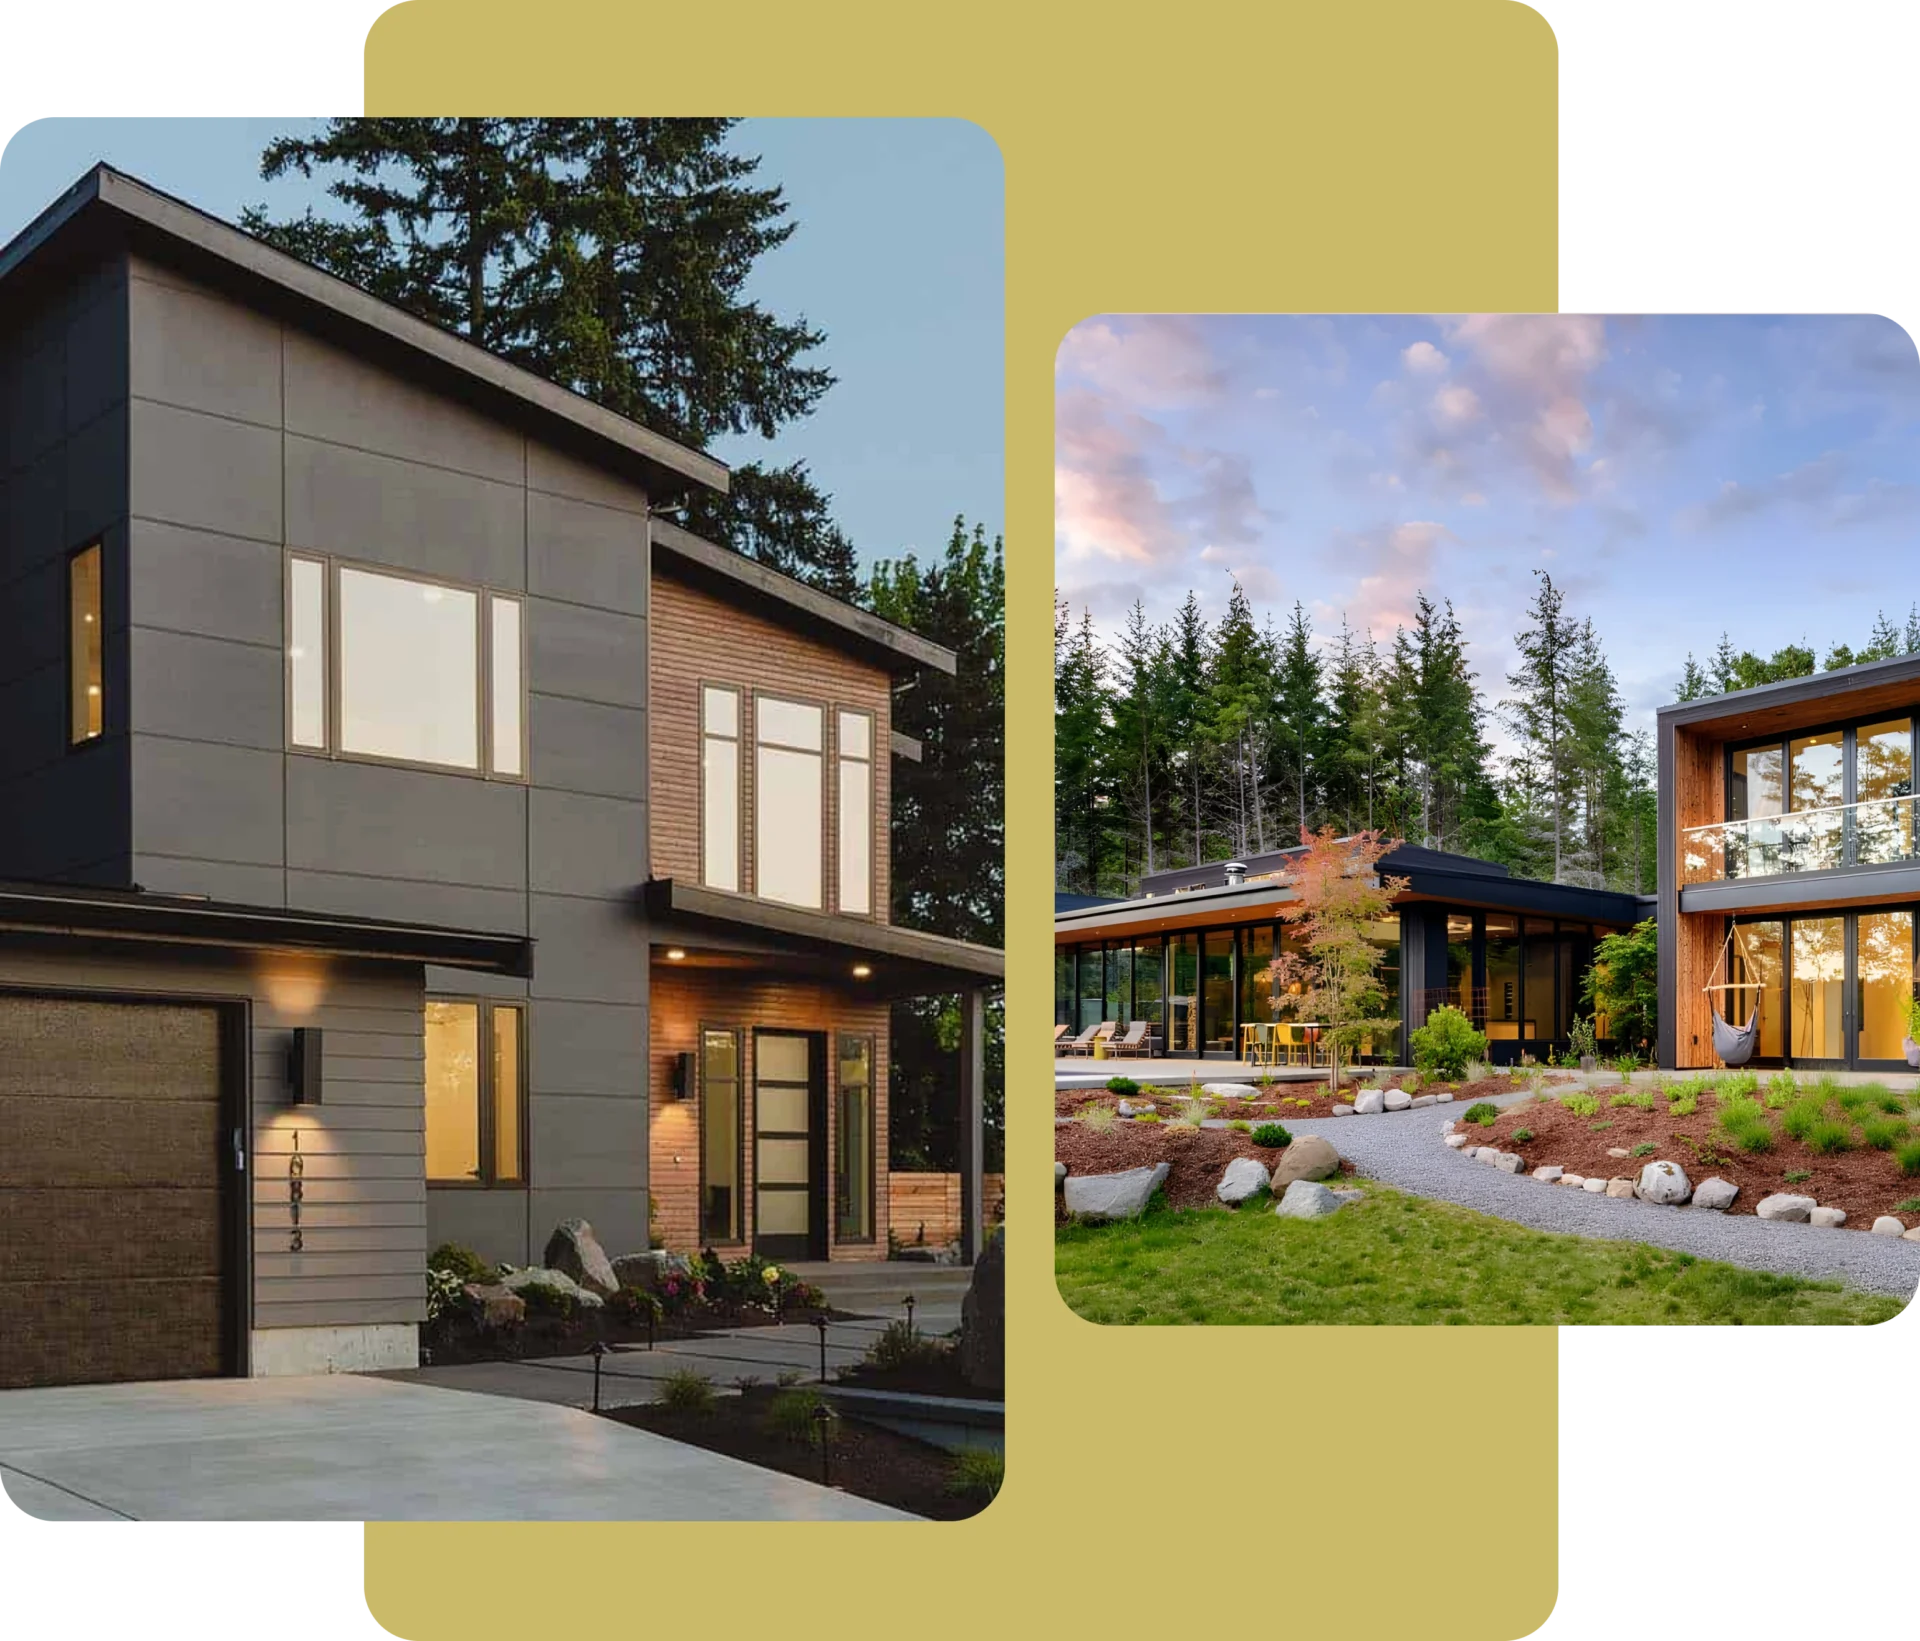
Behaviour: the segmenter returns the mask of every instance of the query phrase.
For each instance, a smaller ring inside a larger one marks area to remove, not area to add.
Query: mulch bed
[[[959,1520],[978,1514],[986,1502],[947,1491],[954,1458],[944,1450],[844,1414],[838,1421],[839,1439],[832,1445],[827,1476],[829,1486],[930,1519]],[[768,1428],[765,1417],[778,1389],[756,1386],[736,1396],[720,1397],[710,1411],[699,1412],[646,1404],[612,1410],[602,1416],[673,1439],[816,1483],[823,1480],[819,1448],[798,1442]]]
[[[1875,1216],[1894,1213],[1894,1204],[1920,1195],[1920,1177],[1904,1176],[1891,1153],[1862,1148],[1822,1157],[1777,1128],[1773,1149],[1760,1154],[1742,1151],[1716,1129],[1714,1099],[1703,1095],[1693,1117],[1673,1117],[1657,1093],[1653,1111],[1607,1105],[1609,1094],[1625,1091],[1624,1085],[1592,1089],[1602,1108],[1594,1118],[1579,1117],[1551,1098],[1507,1107],[1492,1125],[1460,1124],[1470,1146],[1489,1145],[1521,1155],[1529,1168],[1553,1163],[1587,1177],[1636,1179],[1648,1162],[1661,1159],[1677,1162],[1695,1185],[1715,1175],[1740,1187],[1729,1213],[1754,1215],[1758,1201],[1779,1191],[1799,1194],[1847,1211],[1846,1229],[1869,1231]],[[1610,1157],[1609,1148],[1633,1149],[1646,1142],[1657,1148],[1643,1157]],[[1894,1215],[1910,1228],[1920,1223],[1920,1216],[1910,1211]],[[1514,1130],[1531,1128],[1534,1138],[1515,1143]],[[1789,1182],[1784,1175],[1803,1171],[1811,1177]]]
[[[646,1345],[649,1337],[647,1327],[611,1316],[604,1310],[579,1310],[571,1320],[531,1311],[522,1326],[511,1329],[484,1329],[470,1316],[462,1315],[423,1325],[421,1343],[428,1360],[435,1366],[586,1354],[597,1341],[612,1347]],[[652,1337],[657,1340],[694,1338],[720,1330],[775,1325],[776,1317],[759,1307],[716,1307],[688,1315],[664,1318],[657,1323]],[[834,1321],[853,1319],[854,1313],[797,1307],[783,1312],[784,1321],[812,1323],[821,1314]]]
[[[1251,1099],[1208,1099],[1211,1110],[1228,1120],[1281,1121],[1331,1116],[1334,1103],[1351,1104],[1358,1088],[1349,1077],[1336,1096],[1323,1081],[1274,1082]],[[1100,1087],[1056,1091],[1056,1116],[1073,1116],[1088,1105],[1114,1105],[1124,1097],[1131,1107],[1151,1103],[1159,1114],[1171,1118],[1189,1102],[1176,1096],[1188,1093],[1188,1084],[1155,1083],[1142,1066],[1140,1075],[1124,1070],[1115,1075],[1132,1076],[1141,1086],[1139,1093],[1121,1096]],[[1504,1076],[1457,1084],[1425,1083],[1416,1092],[1426,1093],[1452,1092],[1456,1102],[1511,1092],[1516,1084]],[[1410,1079],[1411,1073],[1397,1074],[1380,1087],[1401,1087]]]
[[[957,1353],[948,1351],[933,1359],[882,1367],[864,1361],[838,1371],[837,1382],[856,1389],[993,1401],[1000,1395],[974,1386],[959,1369]]]
[[[1253,1156],[1271,1170],[1285,1152],[1256,1146],[1249,1135],[1230,1130],[1197,1130],[1185,1125],[1117,1123],[1103,1134],[1080,1124],[1055,1128],[1056,1160],[1067,1163],[1070,1175],[1105,1174],[1167,1162],[1171,1169],[1164,1186],[1169,1205],[1178,1209],[1218,1204],[1215,1192],[1228,1162],[1236,1156]],[[1342,1172],[1352,1172],[1352,1164],[1342,1161]]]

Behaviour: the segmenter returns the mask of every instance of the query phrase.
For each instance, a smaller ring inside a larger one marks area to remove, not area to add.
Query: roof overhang
[[[730,481],[726,465],[641,426],[349,283],[301,261],[186,203],[101,164],[81,178],[0,251],[0,287],[31,279],[41,269],[55,280],[74,259],[116,243],[179,264],[183,270],[268,309],[298,317],[320,332],[505,419],[526,425],[573,452],[632,477],[656,496],[685,494],[694,485],[725,492]]]
[[[1713,740],[1738,740],[1809,727],[1837,719],[1860,717],[1884,710],[1910,709],[1920,704],[1920,655],[1909,655],[1842,668],[1690,702],[1669,704],[1657,710],[1657,724]]]
[[[1679,891],[1679,910],[1683,915],[1813,911],[1890,902],[1911,902],[1920,898],[1920,864],[1892,863],[1884,865],[1799,875],[1711,882],[1682,886]]]
[[[437,965],[525,977],[531,970],[532,941],[526,936],[230,904],[189,896],[37,884],[0,884],[0,933],[289,953],[294,952]]]
[[[838,917],[784,906],[666,879],[653,879],[643,885],[640,901],[663,946],[672,940],[747,959],[761,958],[776,967],[797,961],[811,978],[869,992],[877,998],[935,995],[970,990],[999,990],[1004,984],[1004,953],[1000,950],[857,918]],[[871,968],[870,976],[855,978],[855,965]]]
[[[653,518],[650,537],[657,568],[749,608],[758,608],[783,625],[794,627],[844,651],[852,652],[895,675],[927,669],[954,675],[958,662],[954,652],[890,621],[838,599],[730,549],[706,540],[663,518]]]

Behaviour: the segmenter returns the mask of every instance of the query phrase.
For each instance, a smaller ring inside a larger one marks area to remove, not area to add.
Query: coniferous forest
[[[1449,600],[1418,595],[1413,624],[1384,638],[1346,626],[1318,633],[1304,610],[1256,612],[1236,581],[1225,614],[1210,623],[1192,591],[1169,621],[1155,625],[1137,602],[1118,631],[1101,631],[1088,613],[1056,601],[1056,888],[1076,894],[1135,895],[1143,874],[1295,845],[1303,828],[1375,829],[1426,847],[1478,856],[1537,879],[1648,894],[1655,888],[1655,754],[1650,727],[1631,725],[1600,634],[1545,572],[1537,572],[1532,598],[1515,621],[1515,670],[1485,679]],[[1815,650],[1795,643],[1761,656],[1723,636],[1705,664],[1688,654],[1670,698],[1685,701],[1815,672]],[[1823,663],[1829,669],[1920,651],[1920,610],[1901,628],[1879,614],[1864,646],[1833,645]]]

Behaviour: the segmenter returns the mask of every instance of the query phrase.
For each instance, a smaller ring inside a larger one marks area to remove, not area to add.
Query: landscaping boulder
[[[1562,1174],[1559,1183],[1568,1188],[1577,1189],[1583,1188],[1587,1182],[1584,1176],[1574,1173]]]
[[[501,1285],[519,1295],[529,1288],[540,1288],[566,1295],[583,1308],[592,1309],[603,1307],[604,1300],[600,1294],[577,1283],[565,1272],[555,1268],[535,1266],[509,1272],[503,1276]]]
[[[1762,1219],[1806,1224],[1817,1204],[1814,1198],[1788,1193],[1775,1193],[1761,1200],[1756,1207],[1756,1215]]]
[[[1056,1161],[1056,1189],[1059,1189],[1068,1172],[1067,1165],[1061,1161]]]
[[[1248,1157],[1236,1157],[1230,1161],[1216,1190],[1217,1197],[1224,1204],[1235,1207],[1269,1186],[1270,1177],[1266,1168],[1255,1159]]]
[[[548,1268],[562,1271],[579,1285],[604,1297],[618,1291],[620,1283],[612,1265],[588,1221],[576,1218],[563,1221],[555,1228],[545,1248],[544,1263]]]
[[[1454,1099],[1454,1095],[1449,1091],[1443,1091],[1434,1096],[1436,1103],[1453,1103]]]
[[[1378,1114],[1386,1109],[1386,1097],[1383,1091],[1376,1089],[1368,1089],[1360,1092],[1356,1095],[1353,1108],[1356,1114]]]
[[[974,1388],[997,1397],[1004,1392],[1005,1292],[1004,1227],[992,1234],[975,1265],[961,1308],[961,1321],[956,1357],[960,1370]]]
[[[487,1329],[514,1328],[525,1322],[525,1301],[505,1284],[482,1284],[468,1283],[463,1290],[474,1306],[480,1324]]]
[[[620,1287],[634,1287],[649,1291],[656,1290],[667,1277],[684,1277],[689,1274],[691,1267],[687,1256],[664,1249],[652,1249],[640,1253],[624,1254],[613,1258],[610,1263],[616,1281]]]
[[[1517,1153],[1501,1153],[1494,1166],[1499,1171],[1518,1176],[1526,1171],[1525,1159]]]
[[[1635,1196],[1634,1181],[1624,1178],[1609,1179],[1605,1187],[1605,1195],[1612,1199],[1631,1199]]]
[[[1679,1164],[1665,1160],[1655,1160],[1647,1163],[1641,1172],[1635,1192],[1641,1200],[1662,1205],[1680,1205],[1685,1203],[1691,1194],[1691,1183]]]
[[[1703,1181],[1693,1192],[1692,1206],[1713,1211],[1725,1211],[1737,1197],[1739,1187],[1716,1176]]]
[[[1233,1099],[1254,1100],[1259,1098],[1259,1090],[1255,1087],[1247,1084],[1221,1082],[1202,1085],[1202,1094],[1223,1099]]]
[[[1383,1102],[1385,1111],[1400,1111],[1410,1109],[1413,1103],[1413,1096],[1400,1087],[1385,1090]]]
[[[1610,1147],[1607,1152],[1608,1157],[1616,1159],[1622,1159],[1630,1156],[1630,1151],[1624,1147]]]
[[[1120,1117],[1127,1118],[1154,1113],[1157,1109],[1151,1102],[1133,1103],[1123,1098],[1118,1102],[1117,1111]]]
[[[1419,1095],[1412,1098],[1411,1107],[1415,1109],[1421,1109],[1431,1107],[1437,1103],[1437,1096],[1431,1095]]]
[[[1890,1215],[1877,1216],[1871,1228],[1871,1233],[1898,1237],[1904,1235],[1906,1228],[1902,1220]]]
[[[1583,1182],[1582,1189],[1588,1193],[1597,1194],[1606,1193],[1610,1181],[1597,1177],[1588,1177]]]
[[[1344,1104],[1335,1104],[1332,1108],[1332,1114],[1336,1117],[1354,1115],[1356,1110],[1352,1105]]]
[[[1809,1223],[1815,1226],[1825,1228],[1838,1228],[1844,1223],[1847,1217],[1846,1211],[1837,1207],[1827,1206],[1817,1206],[1810,1211]]]
[[[1170,1171],[1169,1164],[1162,1162],[1152,1167],[1142,1167],[1109,1174],[1069,1175],[1064,1184],[1064,1205],[1069,1214],[1092,1220],[1120,1220],[1138,1217],[1143,1213],[1151,1196],[1164,1182]]]
[[[1280,1193],[1292,1182],[1302,1180],[1322,1180],[1336,1173],[1341,1159],[1336,1149],[1324,1138],[1309,1135],[1295,1138],[1282,1154],[1273,1170],[1271,1182],[1273,1191]]]
[[[1443,1135],[1444,1143],[1451,1148],[1460,1149],[1466,1146],[1466,1136],[1456,1133]]]
[[[1906,1230],[1903,1234],[1903,1239],[1920,1242],[1920,1226]]]
[[[1557,1183],[1564,1176],[1564,1167],[1560,1165],[1542,1165],[1532,1170],[1531,1177],[1536,1180],[1548,1183]]]
[[[1297,1179],[1288,1185],[1274,1211],[1278,1216],[1306,1219],[1326,1217],[1337,1212],[1342,1205],[1341,1200],[1325,1185],[1307,1179]]]

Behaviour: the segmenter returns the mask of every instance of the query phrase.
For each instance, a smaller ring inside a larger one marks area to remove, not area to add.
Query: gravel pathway
[[[1290,1130],[1325,1136],[1365,1176],[1416,1195],[1441,1199],[1541,1230],[1640,1241],[1756,1269],[1843,1282],[1854,1288],[1908,1298],[1920,1283],[1920,1243],[1848,1229],[1829,1230],[1693,1209],[1663,1207],[1628,1199],[1611,1199],[1496,1171],[1445,1146],[1439,1138],[1464,1107],[1451,1105],[1383,1115],[1289,1121]],[[1504,1105],[1525,1097],[1524,1092],[1497,1097],[1492,1103]]]

